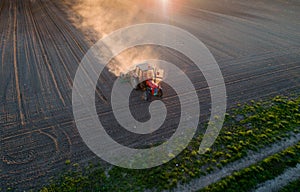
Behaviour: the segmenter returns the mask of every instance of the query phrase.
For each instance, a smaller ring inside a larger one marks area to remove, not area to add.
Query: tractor
[[[136,65],[134,69],[125,74],[121,74],[121,79],[128,81],[135,90],[142,90],[143,94],[142,98],[146,101],[150,101],[152,96],[154,96],[160,98],[163,96],[162,87],[161,89],[160,83],[163,77],[163,70],[159,69],[157,69],[147,63],[142,63],[137,65]]]

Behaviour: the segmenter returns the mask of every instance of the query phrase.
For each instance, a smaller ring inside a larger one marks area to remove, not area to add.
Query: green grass
[[[283,151],[279,153],[273,155],[266,158],[262,161],[258,163],[239,171],[234,172],[233,174],[229,176],[224,178],[218,182],[206,187],[199,191],[225,191],[223,190],[230,191],[249,191],[257,185],[268,180],[271,180],[283,173],[287,168],[291,167],[295,167],[300,161],[300,141],[297,145],[290,147]]]
[[[278,191],[281,192],[299,192],[300,186],[300,177],[299,179],[289,183],[288,185],[284,187],[280,190]]]
[[[223,129],[213,146],[203,156],[197,153],[203,135],[199,135],[194,138],[183,152],[171,161],[161,166],[145,170],[133,170],[125,169],[113,166],[110,170],[105,170],[100,166],[87,166],[89,167],[72,166],[72,162],[68,162],[68,170],[59,177],[49,181],[49,185],[45,186],[42,191],[139,191],[147,189],[155,189],[159,191],[165,189],[170,189],[174,187],[179,183],[185,183],[194,178],[198,178],[237,160],[247,155],[248,150],[257,150],[282,139],[288,137],[288,133],[294,132],[299,134],[300,118],[300,97],[290,99],[278,96],[269,101],[252,101],[248,104],[240,105],[235,109],[233,109],[227,114]]]

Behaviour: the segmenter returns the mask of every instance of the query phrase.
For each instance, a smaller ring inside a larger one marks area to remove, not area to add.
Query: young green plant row
[[[234,172],[233,174],[223,179],[218,182],[204,188],[200,191],[249,191],[255,187],[255,186],[268,180],[272,180],[273,179],[284,172],[287,168],[291,167],[295,167],[300,161],[300,141],[297,145],[290,147],[283,151],[279,153],[273,155],[266,158],[262,161],[249,167],[239,171]]]
[[[172,160],[164,165],[146,170],[130,170],[112,166],[110,169],[104,169],[99,166],[90,166],[86,168],[70,166],[68,171],[52,181],[42,190],[45,191],[110,191],[118,191],[122,190],[139,191],[147,189],[154,189],[159,191],[165,189],[170,189],[181,183],[185,183],[194,178],[198,178],[219,169],[228,164],[245,157],[250,150],[255,151],[288,137],[292,133],[299,133],[300,121],[300,97],[291,99],[277,96],[270,101],[262,102],[256,102],[252,101],[251,104],[239,105],[237,109],[232,109],[230,113],[226,115],[224,126],[213,146],[204,154],[198,154],[198,149],[202,139],[203,135],[196,136],[182,153]],[[66,163],[71,165],[71,161]]]

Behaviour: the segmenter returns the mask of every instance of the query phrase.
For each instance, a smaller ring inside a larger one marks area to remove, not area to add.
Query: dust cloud
[[[81,29],[87,38],[91,40],[94,43],[100,39],[104,37],[115,30],[135,24],[149,22],[155,22],[152,17],[143,10],[147,6],[146,1],[130,0],[64,0],[64,3],[67,4],[73,13],[71,18],[72,18],[77,28]],[[159,56],[153,49],[153,47],[147,46],[136,48],[128,50],[114,58],[114,59],[108,66],[111,72],[118,76],[122,72],[130,65],[139,63],[144,61],[148,59],[155,59]]]

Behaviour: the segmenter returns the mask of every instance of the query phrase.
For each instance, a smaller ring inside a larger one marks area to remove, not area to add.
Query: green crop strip
[[[232,109],[230,113],[226,115],[224,126],[214,145],[203,155],[198,154],[198,149],[203,135],[198,135],[181,154],[169,162],[161,166],[146,170],[133,170],[125,169],[113,166],[109,169],[104,170],[100,165],[98,166],[91,165],[85,168],[78,165],[72,166],[72,162],[67,161],[69,169],[58,178],[51,181],[49,185],[42,189],[42,191],[130,191],[139,191],[149,189],[161,190],[174,188],[178,183],[185,183],[194,178],[199,178],[219,169],[226,165],[244,157],[249,150],[256,151],[270,144],[275,143],[289,136],[289,133],[300,133],[300,97],[290,98],[278,96],[269,101],[252,101],[248,104],[240,105],[235,109]]]
[[[279,190],[281,191],[278,192],[298,192],[300,188],[300,179],[297,180],[292,182],[291,182],[286,186]]]
[[[290,147],[283,151],[279,153],[272,155],[260,162],[251,166],[240,171],[234,172],[232,175],[225,178],[216,183],[213,184],[199,191],[224,191],[226,188],[226,191],[249,191],[253,188],[258,184],[272,179],[281,174],[289,167],[295,167],[300,161],[300,141],[296,146]]]

